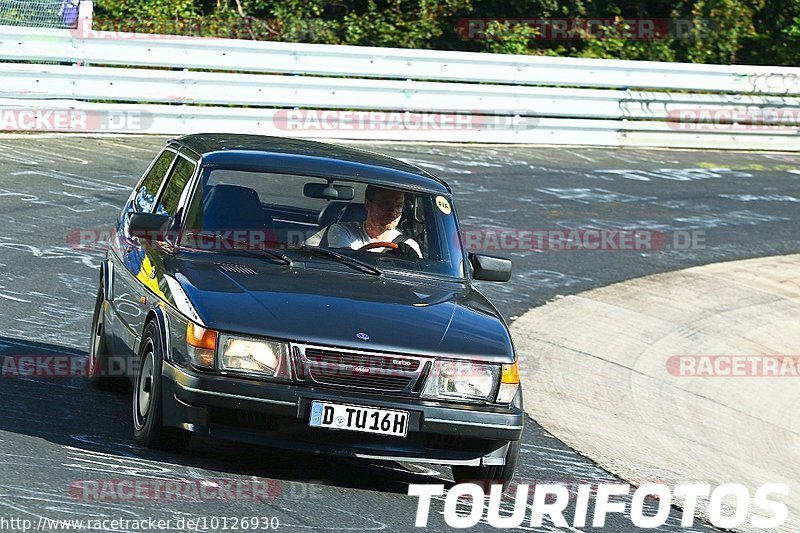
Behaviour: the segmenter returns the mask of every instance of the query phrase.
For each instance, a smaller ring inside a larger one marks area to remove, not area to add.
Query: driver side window
[[[176,154],[169,150],[165,150],[159,156],[145,177],[135,195],[134,200],[134,207],[137,212],[143,212],[148,213],[153,211],[155,200],[168,171]]]
[[[176,215],[177,210],[181,196],[189,181],[194,173],[195,165],[182,157],[179,157],[174,166],[166,185],[164,187],[155,212],[164,215],[172,217]]]

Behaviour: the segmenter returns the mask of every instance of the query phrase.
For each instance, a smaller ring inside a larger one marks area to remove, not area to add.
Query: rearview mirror
[[[512,272],[512,264],[509,259],[479,254],[469,253],[469,259],[473,269],[473,276],[475,280],[508,282]]]
[[[151,213],[132,213],[129,220],[128,229],[130,235],[144,240],[156,241],[164,240],[170,224],[170,217],[163,215]]]
[[[332,200],[338,200],[349,201],[354,199],[355,193],[354,187],[346,185],[323,184],[317,183],[306,183],[304,186],[304,194],[306,197],[317,198]]]

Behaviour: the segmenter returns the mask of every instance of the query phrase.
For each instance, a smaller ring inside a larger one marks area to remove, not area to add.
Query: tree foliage
[[[794,66],[800,62],[800,0],[526,0],[307,0],[95,0],[96,28],[300,42],[491,52],[495,53],[722,63],[776,64]],[[541,23],[568,24],[568,37]],[[649,24],[658,27],[654,35],[641,30]]]

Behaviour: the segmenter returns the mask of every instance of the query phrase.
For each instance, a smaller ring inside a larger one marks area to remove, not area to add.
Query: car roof
[[[406,162],[366,150],[307,140],[269,136],[236,134],[192,134],[173,139],[169,142],[189,149],[202,158],[203,166],[233,169],[307,175],[324,178],[352,180],[394,187],[449,194],[452,190],[445,182],[422,169]]]

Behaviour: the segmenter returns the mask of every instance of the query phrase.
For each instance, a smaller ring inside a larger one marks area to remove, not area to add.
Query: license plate
[[[312,401],[309,426],[340,430],[345,430],[401,437],[405,437],[407,433],[409,413],[405,411],[382,409],[355,405],[337,404],[318,401]]]

